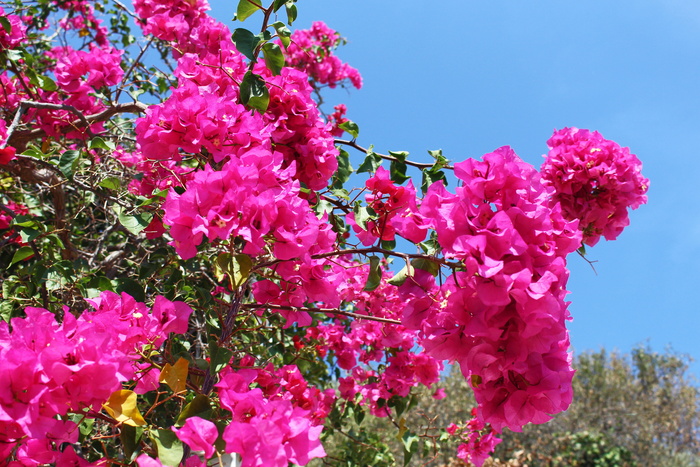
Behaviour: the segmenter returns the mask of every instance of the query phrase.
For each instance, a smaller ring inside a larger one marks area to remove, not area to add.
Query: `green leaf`
[[[355,140],[359,135],[359,127],[355,122],[348,120],[338,125],[338,129],[339,128],[349,133]]]
[[[14,306],[13,302],[9,300],[0,300],[0,320],[10,323],[9,322],[12,317]]]
[[[376,172],[376,170],[381,164],[382,158],[372,150],[371,146],[367,153],[367,155],[363,162],[357,170],[357,173],[361,173],[365,172],[372,173]]]
[[[168,429],[158,429],[150,432],[151,437],[157,446],[158,458],[163,465],[174,467],[178,466],[183,457],[184,451],[182,442],[177,437],[173,431]]]
[[[449,161],[444,157],[441,149],[437,149],[439,150],[428,150],[428,152],[436,161],[434,168],[442,168],[446,166],[447,166]]]
[[[36,71],[30,68],[25,69],[25,73],[29,79],[29,81],[32,85],[37,86],[44,90],[49,91],[56,91],[57,87],[56,83],[50,78],[46,76],[37,74]]]
[[[443,171],[435,168],[437,164],[429,169],[424,169],[422,172],[422,178],[421,191],[425,194],[430,186],[434,183],[441,180],[447,185],[447,180],[445,175]]]
[[[334,182],[332,186],[335,189],[342,189],[342,187],[349,179],[354,170],[350,163],[350,157],[348,152],[341,148],[337,148],[339,149],[338,164],[338,168],[334,176]]]
[[[126,424],[122,424],[120,431],[120,439],[124,450],[125,460],[132,462],[138,453],[138,449],[139,443],[144,432],[144,427],[137,427]],[[86,418],[86,420],[94,421],[95,420]],[[82,424],[81,426],[81,435],[82,433]]]
[[[27,215],[16,215],[12,220],[11,224],[12,226],[32,228],[39,229],[43,230],[43,226],[35,217]]]
[[[437,234],[433,231],[432,231],[429,239],[422,242],[419,245],[426,255],[435,256],[439,252],[441,248],[438,242],[437,238]]]
[[[340,199],[345,199],[343,200],[349,201],[350,200],[349,193],[348,191],[342,188],[333,188],[330,192],[335,196]]]
[[[146,297],[144,289],[142,285],[138,282],[133,279],[126,277],[122,277],[113,280],[114,286],[114,291],[120,294],[124,292],[132,296],[136,301],[141,302],[145,302]]]
[[[218,346],[216,343],[209,341],[210,355],[210,372],[215,375],[216,375],[224,368],[229,364],[230,360],[233,355],[233,351],[223,347]]]
[[[236,28],[232,35],[232,39],[238,51],[251,60],[254,60],[255,56],[255,50],[261,38],[245,28]]]
[[[362,205],[360,201],[357,201],[354,206],[353,210],[355,219],[355,223],[361,228],[365,231],[367,228],[367,222],[376,218],[376,212],[372,208],[368,207]]]
[[[390,285],[400,286],[410,277],[414,277],[414,268],[410,263],[405,266],[395,275],[387,281]]]
[[[334,208],[333,204],[325,199],[319,199],[318,203],[314,206],[314,210],[318,217],[322,217],[324,213],[332,214]]]
[[[278,36],[285,48],[288,47],[291,41],[290,37],[291,37],[292,32],[283,22],[279,21],[272,24],[275,29]],[[283,0],[278,0],[278,2],[285,3]]]
[[[354,413],[354,418],[355,422],[357,425],[361,425],[365,417],[365,413],[364,409],[360,406],[356,406]]]
[[[69,150],[61,154],[58,165],[60,170],[67,178],[72,179],[74,172],[77,167],[80,155],[80,151],[73,150]]]
[[[15,49],[14,49],[6,51],[8,60],[15,62],[23,58],[24,55],[21,50]]]
[[[120,179],[117,177],[108,177],[98,183],[98,186],[108,189],[113,190],[118,190],[120,187]]]
[[[271,42],[266,42],[262,47],[263,54],[266,65],[269,70],[275,75],[279,75],[282,69],[285,65],[285,58],[282,52],[280,47],[276,44]]]
[[[431,275],[436,276],[438,275],[440,269],[440,265],[435,261],[425,258],[416,258],[411,261],[411,265],[415,268],[429,272]]]
[[[153,217],[153,213],[148,212],[131,215],[127,214],[122,206],[116,205],[112,208],[117,215],[119,221],[131,234],[137,235],[149,225]]]
[[[55,244],[58,248],[63,249],[65,249],[65,246],[62,240],[58,235],[54,234],[50,234],[45,237],[45,238]]]
[[[0,16],[0,24],[8,35],[11,34],[12,30],[12,26],[9,20],[6,16]]]
[[[42,234],[42,231],[30,228],[20,228],[20,236],[23,242],[27,243],[32,241],[36,239],[38,236]]]
[[[222,280],[223,278],[223,274],[226,274],[229,278],[232,288],[237,288],[241,286],[247,281],[253,266],[252,260],[248,255],[244,254],[231,255],[230,253],[221,253],[215,261],[215,274],[217,275],[217,279]]]
[[[262,9],[262,7],[258,0],[240,0],[238,4],[237,9],[236,16],[239,21],[244,21],[258,10]]]
[[[380,264],[380,258],[376,256],[370,256],[369,271],[368,277],[365,285],[363,289],[365,291],[372,291],[379,287],[381,283],[382,272]]]
[[[269,93],[264,79],[259,75],[255,74],[250,71],[247,71],[241,83],[241,99],[244,105],[246,105],[251,108],[258,110],[262,113],[266,110],[269,104]]]
[[[386,250],[393,251],[396,247],[396,241],[394,240],[381,240],[381,247]],[[385,257],[389,256],[389,255],[385,253]]]
[[[39,150],[38,149],[33,147],[29,147],[24,152],[23,150],[22,155],[33,157],[39,159],[43,159],[45,155],[44,154],[44,153]]]
[[[407,181],[410,177],[406,175],[407,167],[405,163],[397,161],[391,161],[390,168],[390,177],[393,182],[399,185]]]
[[[8,268],[14,264],[29,258],[35,254],[32,248],[28,246],[23,246],[18,249],[13,256],[13,257]]]
[[[275,0],[273,7],[273,11],[276,12],[283,6],[287,3],[288,0]]]
[[[297,18],[297,13],[298,15],[297,9],[295,4],[294,4],[296,0],[288,0],[285,5],[288,20],[287,23],[291,26],[293,23]]]
[[[83,440],[92,434],[95,420],[96,419],[85,417],[81,415],[82,419],[79,423],[79,428],[80,436],[81,440]],[[122,426],[128,426],[127,424]]]
[[[196,416],[206,419],[210,417],[212,411],[208,397],[198,393],[193,400],[185,406],[178,418],[176,424],[179,427],[183,425],[187,419]]]
[[[107,141],[102,138],[98,136],[92,139],[88,144],[88,149],[101,149],[109,151],[112,151],[116,149],[116,146],[114,142],[107,140]]]
[[[33,81],[30,77],[30,82],[35,85],[46,91],[57,91],[58,87],[54,80],[47,76],[43,75],[33,74],[34,78]]]
[[[408,429],[401,438],[404,448],[404,466],[409,465],[412,457],[415,452],[417,452],[418,446],[419,437],[410,431]]]
[[[141,196],[137,197],[140,202],[136,205],[139,207],[148,206],[160,202],[167,197],[169,190],[168,189],[156,192],[149,198]]]

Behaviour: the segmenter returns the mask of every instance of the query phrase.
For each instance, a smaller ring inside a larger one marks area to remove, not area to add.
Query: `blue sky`
[[[614,242],[602,241],[588,252],[597,274],[580,257],[570,256],[571,339],[575,351],[606,349],[629,352],[635,345],[649,343],[655,351],[669,346],[700,360],[700,319],[697,295],[700,290],[700,208],[697,201],[700,184],[700,3],[695,0],[590,0],[586,1],[460,0],[386,2],[375,0],[299,0],[297,28],[308,27],[312,21],[322,20],[350,41],[338,54],[363,74],[363,90],[337,90],[328,99],[328,103],[346,103],[349,117],[360,125],[359,143],[379,151],[408,150],[413,160],[428,161],[427,149],[441,149],[453,162],[478,156],[508,144],[525,160],[539,167],[553,129],[570,126],[595,130],[631,149],[644,163],[643,174],[650,179],[649,203],[631,214],[631,226]],[[214,16],[230,25],[236,2],[211,0]],[[256,15],[245,22],[245,26],[257,28]],[[692,372],[700,377],[700,361],[691,365]]]

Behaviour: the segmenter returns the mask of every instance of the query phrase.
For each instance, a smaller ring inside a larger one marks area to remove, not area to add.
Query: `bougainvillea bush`
[[[636,156],[595,132],[570,128],[556,131],[549,141],[550,150],[539,173],[505,145],[479,159],[449,161],[440,151],[430,151],[432,162],[413,162],[404,151],[381,154],[358,144],[359,129],[340,102],[327,114],[320,104],[325,87],[362,87],[361,74],[334,54],[344,39],[320,21],[307,30],[291,31],[298,10],[294,0],[240,0],[234,22],[227,26],[209,17],[206,0],[134,0],[133,6],[114,1],[17,0],[0,9],[0,244],[2,291],[0,312],[0,463],[16,466],[159,465],[213,466],[235,455],[243,466],[286,466],[326,457],[323,441],[336,432],[354,439],[348,428],[369,416],[390,418],[405,448],[405,464],[421,443],[434,451],[448,435],[464,440],[457,455],[479,466],[498,442],[498,432],[546,422],[570,405],[572,374],[567,328],[567,256],[603,237],[612,241],[628,223],[628,211],[646,202],[647,181]],[[472,419],[420,430],[405,423],[414,387],[430,387],[436,400],[446,397],[438,382],[446,364],[457,364],[476,396]],[[372,443],[358,439],[344,466]],[[458,183],[448,187],[445,171],[452,171]]]

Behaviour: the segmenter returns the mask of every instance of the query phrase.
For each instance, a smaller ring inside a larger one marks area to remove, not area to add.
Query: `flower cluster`
[[[472,384],[479,407],[478,417],[499,431],[506,426],[516,431],[529,422],[542,423],[550,419],[550,415],[566,409],[571,401],[571,379],[573,374],[568,353],[569,341],[565,323],[569,316],[565,299],[568,275],[565,256],[576,249],[581,241],[575,223],[564,220],[557,204],[550,208],[548,201],[552,191],[541,183],[536,171],[518,158],[510,148],[504,147],[482,157],[484,161],[468,160],[455,165],[455,175],[463,182],[453,195],[439,181],[430,186],[419,210],[436,234],[445,257],[459,259],[465,270],[455,272],[439,287],[428,273],[420,271],[412,282],[407,281],[399,288],[407,305],[404,317],[405,324],[421,329],[424,336],[422,344],[433,356],[459,362],[463,373]]]
[[[120,65],[123,52],[109,47],[102,48],[94,47],[89,51],[76,50],[68,46],[53,49],[52,54],[56,59],[56,64],[54,71],[56,78],[56,84],[60,86],[62,90],[74,94],[92,92],[105,86],[113,86],[118,84],[122,79],[124,73]]]
[[[367,180],[366,187],[372,192],[365,196],[368,205],[376,214],[378,218],[368,220],[364,227],[358,224],[354,212],[347,215],[347,220],[364,246],[369,246],[379,239],[383,241],[393,241],[397,233],[412,242],[418,243],[425,239],[427,230],[417,208],[416,201],[416,192],[411,180],[406,186],[396,186],[390,179],[390,172],[379,166],[374,176]]]
[[[550,149],[541,168],[543,183],[554,188],[555,193],[552,197],[552,201],[560,204],[565,217],[570,220],[579,219],[579,227],[583,232],[583,242],[590,246],[596,245],[602,235],[608,240],[614,240],[629,223],[628,208],[635,209],[646,202],[649,181],[641,175],[642,164],[634,154],[613,141],[605,139],[598,132],[574,128],[565,128],[554,133],[547,143]]]
[[[120,295],[110,292],[104,292],[91,303],[96,310],[83,312],[77,319],[65,308],[62,323],[58,323],[53,313],[39,308],[25,308],[26,318],[13,318],[10,324],[0,321],[0,437],[0,455],[7,458],[13,450],[17,459],[27,466],[54,462],[61,443],[76,443],[79,435],[78,426],[64,415],[71,413],[83,414],[87,410],[98,411],[114,390],[121,389],[121,382],[138,380],[137,391],[151,390],[158,385],[158,371],[147,365],[136,365],[143,350],[158,348],[170,332],[183,333],[187,331],[191,308],[182,302],[172,302],[159,296],[151,309],[124,293]]]
[[[246,241],[243,253],[256,256],[263,253],[271,234],[274,239],[273,252],[277,258],[286,260],[301,256],[308,256],[310,251],[331,245],[333,241],[332,233],[315,215],[307,202],[299,196],[299,183],[291,180],[292,168],[282,169],[282,154],[257,147],[229,161],[219,170],[214,170],[209,166],[195,173],[183,194],[169,193],[164,205],[164,222],[171,226],[170,233],[174,240],[174,245],[180,256],[186,259],[193,257],[204,236],[210,241],[218,239],[226,240],[238,237]]]
[[[356,89],[360,89],[362,85],[362,79],[358,71],[340,60],[333,52],[343,41],[340,35],[322,22],[314,22],[309,30],[296,30],[291,37],[291,42],[285,52],[288,66],[304,70],[316,83],[334,88],[348,79]]]
[[[9,200],[4,205],[4,209],[0,210],[0,231],[6,231],[0,234],[0,239],[7,239],[11,242],[19,244],[23,244],[21,238],[11,225],[13,217],[17,215],[25,215],[29,214],[29,210],[25,205]]]
[[[387,416],[386,402],[394,396],[407,397],[412,387],[420,385],[429,387],[438,382],[442,363],[429,355],[416,352],[418,333],[400,324],[358,319],[351,322],[348,326],[346,321],[336,318],[307,328],[306,338],[321,356],[331,355],[336,365],[348,375],[339,379],[340,396],[349,401],[357,401],[360,394],[359,402],[368,406],[374,415]],[[369,272],[367,265],[360,265],[347,262],[344,279],[338,290],[342,302],[354,304],[353,311],[360,315],[389,320],[400,320],[405,304],[398,294],[397,288],[384,282],[374,291],[363,291]],[[377,371],[377,364],[385,364],[385,371]],[[385,280],[392,277],[390,271],[384,271]]]
[[[326,456],[319,439],[323,426],[317,424],[319,420],[314,421],[313,405],[326,404],[323,400],[313,401],[305,382],[297,370],[288,367],[281,370],[282,375],[268,372],[261,374],[252,369],[242,369],[236,372],[227,371],[222,374],[220,382],[216,385],[222,407],[231,412],[232,420],[222,434],[226,444],[226,452],[235,452],[241,455],[242,467],[265,466],[287,466],[290,462],[299,465],[306,465],[310,459]],[[257,381],[264,384],[262,388],[250,388],[251,384]]]
[[[108,29],[102,25],[103,21],[95,16],[95,9],[92,3],[86,0],[70,0],[66,1],[60,0],[53,0],[53,3],[59,8],[67,11],[68,15],[59,21],[59,26],[65,30],[78,30],[80,38],[91,34],[97,46],[104,47],[108,45]]]
[[[22,20],[19,16],[12,14],[6,14],[4,9],[0,6],[0,16],[6,20],[5,24],[9,24],[9,31],[4,26],[0,28],[0,50],[4,49],[5,50],[12,49],[21,44],[26,36],[26,27]]]
[[[263,116],[273,144],[276,149],[284,154],[286,164],[295,164],[297,168],[295,177],[309,188],[317,191],[326,188],[329,180],[338,167],[337,160],[338,153],[330,129],[320,116],[317,105],[312,98],[312,91],[306,73],[290,68],[284,68],[279,76],[272,76],[270,71],[260,63],[255,70],[269,83],[270,95],[270,104]]]
[[[134,0],[134,8],[136,13],[141,20],[141,24],[144,34],[151,34],[161,40],[177,42],[188,41],[193,27],[197,25],[210,7],[205,0],[196,0],[192,1],[182,0],[168,0],[164,1],[146,0]]]
[[[473,408],[472,413],[473,418],[467,422],[466,426],[461,430],[457,425],[453,424],[447,427],[447,432],[451,435],[460,437],[464,441],[458,448],[457,457],[478,467],[481,467],[490,454],[501,441],[494,433],[492,429],[485,426],[483,422],[476,417],[476,410]]]

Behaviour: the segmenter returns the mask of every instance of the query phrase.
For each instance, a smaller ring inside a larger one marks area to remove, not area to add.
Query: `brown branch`
[[[372,151],[375,154],[383,159],[395,162],[401,162],[407,165],[421,169],[431,168],[435,165],[431,163],[420,163],[407,160],[401,161],[397,158],[393,156],[389,155],[382,154]],[[346,140],[336,139],[334,143],[349,146],[362,152],[366,154],[370,152],[369,150],[359,145],[353,140],[352,141]],[[453,170],[453,166],[449,165],[446,165],[442,167],[449,170]]]
[[[378,247],[371,247],[367,248],[362,248],[341,250],[337,250],[329,252],[316,254],[311,256],[312,259],[319,259],[337,256],[342,256],[358,254],[366,255],[370,253],[378,253],[390,256],[401,258],[408,263],[410,259],[424,259],[435,262],[453,269],[463,265],[458,261],[449,261],[443,258],[422,254],[412,254],[393,251]],[[254,271],[265,267],[269,267],[287,260],[276,259],[256,265],[253,269]]]
[[[77,258],[77,251],[70,241],[70,230],[69,225],[66,220],[66,204],[65,193],[62,186],[65,181],[59,174],[61,173],[57,169],[46,162],[29,156],[17,155],[16,159],[2,167],[27,183],[47,185],[52,195],[55,215],[54,224],[55,230],[59,232],[59,237],[65,246],[65,248],[62,252],[63,259],[68,259],[72,260]]]
[[[270,304],[245,304],[243,308],[252,308],[256,309],[265,308],[276,310],[280,310],[299,311],[313,313],[321,313],[336,314],[350,317],[358,319],[362,319],[399,325],[402,322],[394,319],[377,317],[345,311],[335,308],[296,307]]]
[[[82,115],[76,120],[67,124],[61,131],[64,134],[74,129],[100,122],[106,121],[115,115],[125,113],[144,113],[148,106],[139,102],[128,103],[116,104],[109,107],[100,112],[90,115]],[[17,131],[13,127],[13,133],[8,132],[7,145],[17,148],[18,152],[22,152],[29,141],[45,136],[46,132],[43,129],[37,128],[30,130]],[[29,103],[27,107],[44,108],[56,108],[47,106],[52,106],[56,104],[39,103],[32,101],[24,101]],[[42,106],[40,107],[31,104],[38,104]],[[19,112],[21,108],[22,104],[20,104]]]

